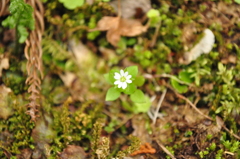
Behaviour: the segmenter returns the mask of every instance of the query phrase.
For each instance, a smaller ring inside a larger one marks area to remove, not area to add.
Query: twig
[[[232,132],[224,125],[221,127],[225,128],[223,129],[226,130],[229,134],[233,136],[237,139],[240,140],[240,137]]]
[[[196,111],[201,115],[208,119],[212,121],[213,119],[210,117],[201,112],[191,101],[184,96],[174,91],[174,92],[176,95],[178,97],[184,100]]]
[[[153,120],[153,124],[157,123],[156,122],[157,116],[158,118],[158,113],[160,109],[161,106],[166,94],[167,90],[168,89],[165,89],[162,94],[157,106],[157,108],[154,114]]]
[[[196,111],[201,115],[210,120],[213,121],[213,119],[212,118],[208,116],[203,113],[195,106],[199,100],[199,95],[194,104],[188,99],[184,96],[176,92],[171,86],[167,85],[165,85],[169,88],[176,94],[176,96],[184,100]],[[144,77],[149,79],[159,77],[167,77],[171,78],[175,76],[173,76],[168,74],[154,75],[154,76],[150,74],[144,74]],[[236,139],[240,140],[240,137],[232,132],[224,125],[222,127],[231,135],[235,137]],[[177,77],[176,79],[179,83],[181,82],[185,83],[184,82],[180,80],[178,81]],[[155,115],[154,116],[155,118]]]
[[[156,27],[155,30],[155,32],[152,38],[150,45],[150,47],[154,47],[155,46],[158,35],[161,24],[161,22],[159,22]]]
[[[118,0],[118,17],[121,17],[122,15],[121,1],[122,0]]]
[[[182,81],[175,76],[168,74],[153,75],[149,74],[144,74],[144,77],[149,79],[154,78],[162,77],[167,78],[171,78],[177,81],[178,83],[187,85],[190,86],[194,86],[191,84],[187,83],[183,81]]]
[[[172,153],[162,144],[159,142],[159,141],[155,140],[161,149],[168,155],[173,159],[176,159]]]

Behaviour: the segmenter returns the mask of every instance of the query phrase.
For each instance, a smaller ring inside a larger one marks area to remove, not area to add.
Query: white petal
[[[120,79],[121,77],[122,76],[118,73],[115,73],[114,79],[115,78],[116,79]]]
[[[123,84],[124,83],[120,82],[119,81],[118,88],[121,88]]]
[[[127,83],[126,82],[122,82],[122,87],[124,90],[127,86]]]
[[[121,70],[120,71],[121,76],[124,76],[124,72],[125,71]]]
[[[121,82],[117,80],[117,81],[114,82],[115,85],[119,85]]]
[[[126,77],[128,76],[128,72],[126,71],[124,74],[125,78]]]
[[[126,79],[129,80],[132,76],[133,75],[130,75],[126,76]]]
[[[127,83],[132,83],[132,80],[126,80]]]

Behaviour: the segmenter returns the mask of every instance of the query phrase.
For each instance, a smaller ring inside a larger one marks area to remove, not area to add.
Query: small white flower
[[[113,83],[116,85],[118,85],[118,88],[122,88],[121,87],[124,89],[126,88],[128,83],[132,83],[132,80],[130,80],[132,76],[130,74],[129,76],[127,71],[125,72],[122,70],[120,70],[120,73],[115,72],[115,76],[113,77],[117,80]]]

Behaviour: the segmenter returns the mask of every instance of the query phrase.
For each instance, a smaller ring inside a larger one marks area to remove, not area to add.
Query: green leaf
[[[84,4],[84,0],[59,0],[59,2],[63,3],[64,7],[65,7],[70,10],[72,10],[83,5]]]
[[[182,85],[177,82],[177,81],[172,78],[171,79],[171,86],[172,84],[173,88],[177,90],[177,92],[182,93],[186,93],[188,91],[188,87],[186,85]]]
[[[234,0],[236,3],[240,4],[240,0]]]
[[[134,93],[135,92],[137,88],[136,88],[135,84],[131,83],[132,84],[128,84],[127,88],[123,90],[124,93],[129,95]]]
[[[191,83],[195,80],[192,78],[191,77],[192,73],[190,73],[186,71],[181,71],[179,74],[179,79],[187,83]]]
[[[105,100],[108,101],[112,101],[117,99],[120,95],[120,93],[116,88],[112,87],[108,89]]]
[[[127,67],[124,71],[125,73],[126,71],[131,75],[132,75],[133,80],[134,79],[138,73],[138,67],[136,66],[129,66],[131,67]]]
[[[11,0],[10,3],[9,10],[11,14],[3,21],[2,20],[2,25],[5,27],[13,28],[17,27],[17,31],[19,36],[17,37],[19,42],[22,43],[26,40],[28,36],[28,32],[27,29],[34,30],[35,26],[35,21],[33,15],[33,9],[30,5],[26,3],[22,0]]]
[[[134,93],[130,95],[130,99],[135,103],[142,103],[146,102],[144,93],[140,90],[138,88]]]
[[[151,104],[150,98],[146,96],[144,96],[145,102],[143,103],[134,103],[134,107],[133,111],[134,109],[134,113],[144,113],[148,112],[149,108],[150,108]]]
[[[145,81],[145,78],[142,76],[137,76],[133,82],[135,85],[139,87],[143,85]]]
[[[221,63],[218,63],[218,69],[220,73],[222,73],[226,71],[226,67]]]
[[[147,16],[148,18],[159,17],[159,15],[160,15],[158,10],[154,9],[150,9],[147,13]]]
[[[28,36],[29,35],[27,30],[24,26],[20,25],[17,27],[17,30],[20,34],[21,32],[19,39],[19,43],[24,43]]]

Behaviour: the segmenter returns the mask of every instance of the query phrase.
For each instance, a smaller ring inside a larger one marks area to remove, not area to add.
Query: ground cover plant
[[[0,158],[19,159],[42,159],[46,158],[75,159],[95,158],[100,159],[133,159],[200,158],[233,159],[240,158],[240,22],[240,0],[172,0],[168,1],[152,0],[74,0],[70,1],[66,0],[1,0],[0,5],[0,104]]]

